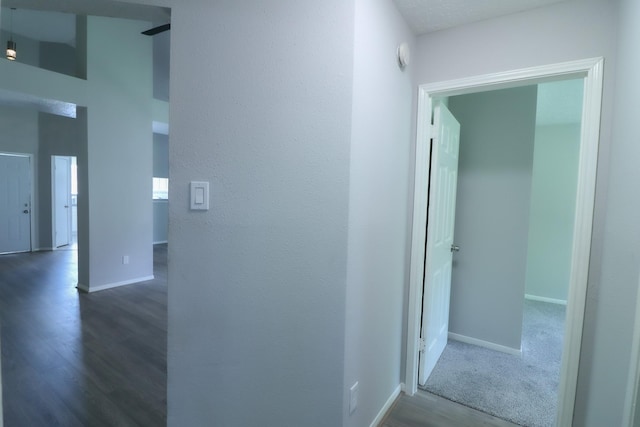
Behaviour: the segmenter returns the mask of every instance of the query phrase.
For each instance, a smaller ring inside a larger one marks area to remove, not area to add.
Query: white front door
[[[419,384],[424,385],[447,344],[451,278],[454,228],[458,165],[460,125],[443,103],[437,102],[434,109],[434,127],[432,145],[426,247],[421,337],[425,346],[420,351],[419,371]]]
[[[54,203],[54,237],[55,235],[54,247],[58,248],[69,244],[71,235],[71,161],[69,157],[54,156],[54,186],[53,184],[54,193],[53,197]]]
[[[0,253],[27,252],[31,250],[31,171],[30,158],[26,156],[0,154]]]

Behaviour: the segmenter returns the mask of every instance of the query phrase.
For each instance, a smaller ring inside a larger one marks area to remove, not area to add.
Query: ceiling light
[[[12,61],[16,60],[17,54],[16,44],[13,40],[13,12],[16,8],[11,8],[10,23],[10,37],[8,43],[7,41],[6,57],[7,59]]]

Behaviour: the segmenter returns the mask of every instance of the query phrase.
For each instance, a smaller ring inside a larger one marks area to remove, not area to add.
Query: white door
[[[438,102],[434,109],[434,129],[432,141],[427,231],[421,336],[424,345],[420,352],[419,373],[419,384],[424,385],[447,344],[448,332],[452,255],[455,248],[453,240],[457,183],[460,125],[443,103]]]
[[[5,155],[0,155],[0,253],[27,252],[31,250],[31,168],[29,156]]]
[[[70,157],[53,156],[54,160],[54,186],[53,184],[54,193],[53,197],[54,203],[54,234],[55,238],[54,245],[57,248],[70,244],[71,230],[71,162]]]

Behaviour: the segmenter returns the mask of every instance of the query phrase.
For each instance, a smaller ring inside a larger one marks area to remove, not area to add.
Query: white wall
[[[171,34],[169,31],[157,34],[153,37],[153,59],[154,63],[153,68],[153,95],[155,99],[166,101],[169,101],[169,77],[170,57],[169,53],[170,47],[170,40]]]
[[[528,239],[526,285],[525,294],[532,296],[561,301],[567,301],[570,274],[577,185],[578,164],[580,143],[580,123],[536,125],[531,196],[531,208]]]
[[[620,11],[621,16],[620,29],[620,51],[624,53],[624,59],[621,59],[620,70],[618,77],[625,86],[618,86],[618,102],[617,107],[625,116],[618,118],[619,140],[626,142],[627,147],[621,149],[621,155],[638,149],[625,138],[634,138],[637,129],[637,119],[626,109],[631,108],[636,109],[640,108],[637,94],[640,90],[640,85],[634,77],[635,71],[640,65],[640,56],[633,47],[640,36],[639,32],[640,28],[636,24],[640,16],[640,3],[632,1],[622,1]],[[634,407],[636,411],[633,415],[634,427],[640,426],[640,393],[637,393]],[[616,178],[621,182],[623,177],[620,175]],[[635,381],[634,377],[629,377],[629,381]],[[633,219],[627,217],[627,223]],[[618,204],[623,200],[619,197]],[[629,168],[629,163],[625,162]],[[636,316],[640,314],[636,311]],[[638,330],[633,332],[637,334]]]
[[[640,264],[640,225],[637,214],[640,209],[640,194],[637,188],[640,176],[637,160],[640,156],[637,113],[640,109],[640,82],[637,77],[637,71],[640,67],[640,53],[637,48],[637,43],[640,38],[640,2],[633,0],[620,0],[618,57],[617,72],[612,76],[616,81],[611,154],[606,202],[606,219],[601,271],[591,291],[589,308],[598,313],[589,323],[590,329],[586,344],[591,353],[584,361],[590,374],[583,385],[589,389],[583,406],[591,425],[616,424],[619,418],[613,416],[610,411],[619,411],[624,401],[621,397],[627,379],[632,330]],[[612,406],[607,411],[604,402]]]
[[[638,38],[636,21],[640,19],[637,1],[624,1],[621,20],[620,71],[616,75],[616,58],[618,27],[618,8],[614,2],[595,0],[565,2],[515,15],[485,21],[420,37],[416,56],[419,60],[416,83],[425,83],[597,56],[605,57],[605,73],[603,109],[595,213],[583,347],[581,355],[574,424],[587,427],[621,424],[628,369],[634,306],[640,262],[638,262],[640,226],[634,213],[640,210],[640,195],[632,189],[635,182],[640,182],[636,159],[640,157],[634,114],[638,109],[638,83],[631,65],[638,65],[640,58],[634,46]],[[612,119],[616,120],[615,132],[612,139]]]
[[[297,0],[262,0],[206,2],[178,0],[172,3],[171,102],[169,271],[168,426],[259,426],[268,425],[340,426],[343,420],[348,201],[353,65],[354,4],[340,0],[301,2]],[[188,186],[191,179],[211,182],[211,210],[204,212],[188,211]]]
[[[169,178],[169,136],[163,134],[153,133],[153,156],[152,177]]]
[[[411,147],[411,110],[413,90],[411,82],[411,66],[404,70],[399,69],[395,53],[400,42],[409,42],[413,48],[414,38],[391,2],[386,0],[356,0],[353,107],[353,122],[351,147],[349,215],[349,230],[345,358],[345,391],[359,381],[359,402],[357,411],[349,417],[349,394],[345,392],[344,407],[344,426],[369,426],[378,412],[400,383],[402,322],[407,258],[409,180],[412,168]]]
[[[450,97],[449,108],[461,125],[454,241],[461,249],[454,256],[452,274],[449,331],[460,335],[520,350],[527,255],[527,247],[535,130],[537,86],[517,88]]]
[[[153,244],[168,243],[168,229],[169,209],[168,200],[153,200]]]
[[[89,215],[88,255],[83,251],[79,252],[79,287],[91,291],[114,285],[138,281],[153,276],[152,231],[151,177],[152,173],[152,108],[152,40],[139,34],[150,24],[146,22],[96,17],[88,17],[87,36],[88,148],[88,213],[83,212],[87,207],[80,204],[78,215]],[[129,264],[123,264],[123,256],[129,256]]]
[[[76,49],[68,44],[48,42],[39,42],[39,67],[47,70],[72,76],[77,76],[78,70],[78,58],[76,54]]]

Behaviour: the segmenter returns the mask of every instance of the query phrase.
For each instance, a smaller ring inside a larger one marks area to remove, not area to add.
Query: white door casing
[[[53,223],[54,248],[58,248],[70,244],[71,222],[71,160],[69,157],[53,156],[53,186]]]
[[[0,253],[27,252],[31,250],[31,164],[30,157],[23,155],[12,155],[0,154]]]
[[[425,283],[423,297],[423,316],[421,328],[421,337],[425,345],[420,353],[419,372],[419,384],[424,385],[445,348],[448,337],[448,330],[455,213],[458,166],[460,125],[444,104],[437,101],[434,110],[434,129],[432,143],[428,216],[426,236]]]
[[[428,143],[432,131],[428,121],[433,111],[433,99],[451,96],[536,84],[549,81],[584,77],[584,92],[579,159],[578,180],[570,279],[558,399],[557,427],[572,426],[581,348],[593,223],[593,214],[600,128],[604,59],[599,57],[477,76],[448,81],[419,85],[418,101],[415,178],[409,296],[409,303],[406,320],[407,330],[406,351],[405,392],[409,395],[416,393],[418,384],[418,363],[424,270],[425,240],[425,221],[427,209],[426,191],[429,177],[429,150]]]

